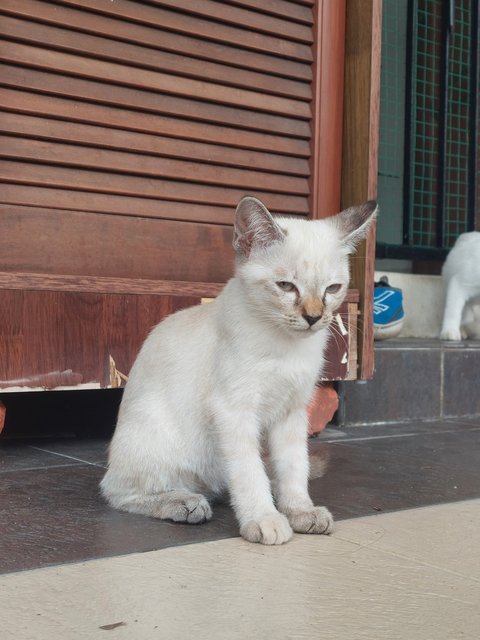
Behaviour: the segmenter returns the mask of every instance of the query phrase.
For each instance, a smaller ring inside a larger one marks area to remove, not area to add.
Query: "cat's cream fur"
[[[480,339],[480,232],[474,231],[461,234],[457,239],[446,260],[442,272],[446,295],[444,314],[441,332],[441,338],[447,340],[458,341],[464,338]]]
[[[364,236],[376,212],[375,202],[352,208],[332,218],[316,221],[272,217],[260,201],[246,196],[237,207],[233,242],[237,255],[236,273],[213,303],[180,311],[161,322],[146,340],[131,371],[121,405],[117,427],[110,448],[108,470],[101,484],[102,493],[114,508],[180,522],[201,523],[213,517],[209,500],[228,492],[244,539],[265,544],[280,544],[289,540],[293,531],[308,533],[330,533],[334,524],[328,509],[314,506],[308,494],[308,468],[306,408],[323,365],[329,323],[344,298],[349,281],[349,254]],[[262,438],[266,440],[272,472],[268,478],[260,452]]]

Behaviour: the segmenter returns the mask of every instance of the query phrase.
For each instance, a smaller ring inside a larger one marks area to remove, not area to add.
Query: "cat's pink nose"
[[[304,314],[302,317],[304,318],[309,325],[310,326],[314,325],[321,317],[320,315],[316,316],[312,316]]]

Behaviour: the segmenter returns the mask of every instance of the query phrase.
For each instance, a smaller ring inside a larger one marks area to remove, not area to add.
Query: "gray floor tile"
[[[106,439],[89,440],[44,441],[31,445],[2,446],[0,456],[11,472],[3,473],[0,488],[0,520],[2,527],[0,554],[0,571],[6,572],[208,541],[238,536],[238,528],[231,510],[227,505],[214,505],[214,517],[211,522],[198,526],[176,524],[114,511],[105,504],[99,493],[98,484],[103,474]],[[480,429],[477,423],[468,420],[461,423],[454,421],[351,428],[333,433],[329,441],[327,429],[319,439],[311,439],[310,444],[314,469],[319,459],[330,456],[329,467],[325,477],[311,479],[311,493],[316,503],[328,506],[338,520],[353,517],[480,497]]]

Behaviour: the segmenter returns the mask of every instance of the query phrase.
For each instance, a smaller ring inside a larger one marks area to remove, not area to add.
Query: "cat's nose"
[[[311,316],[306,314],[303,314],[302,318],[303,317],[309,325],[310,326],[314,325],[321,317],[320,315],[315,316]]]

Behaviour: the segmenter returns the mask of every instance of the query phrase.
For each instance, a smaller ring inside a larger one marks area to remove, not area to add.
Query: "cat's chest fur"
[[[323,354],[329,335],[325,330],[311,336],[292,341],[291,336],[271,329],[260,321],[255,321],[236,311],[233,319],[224,305],[228,301],[229,293],[228,289],[218,302],[217,329],[218,340],[212,369],[214,389],[220,389],[238,407],[249,408],[257,413],[265,426],[279,419],[298,407],[302,407],[308,402],[323,363]]]

